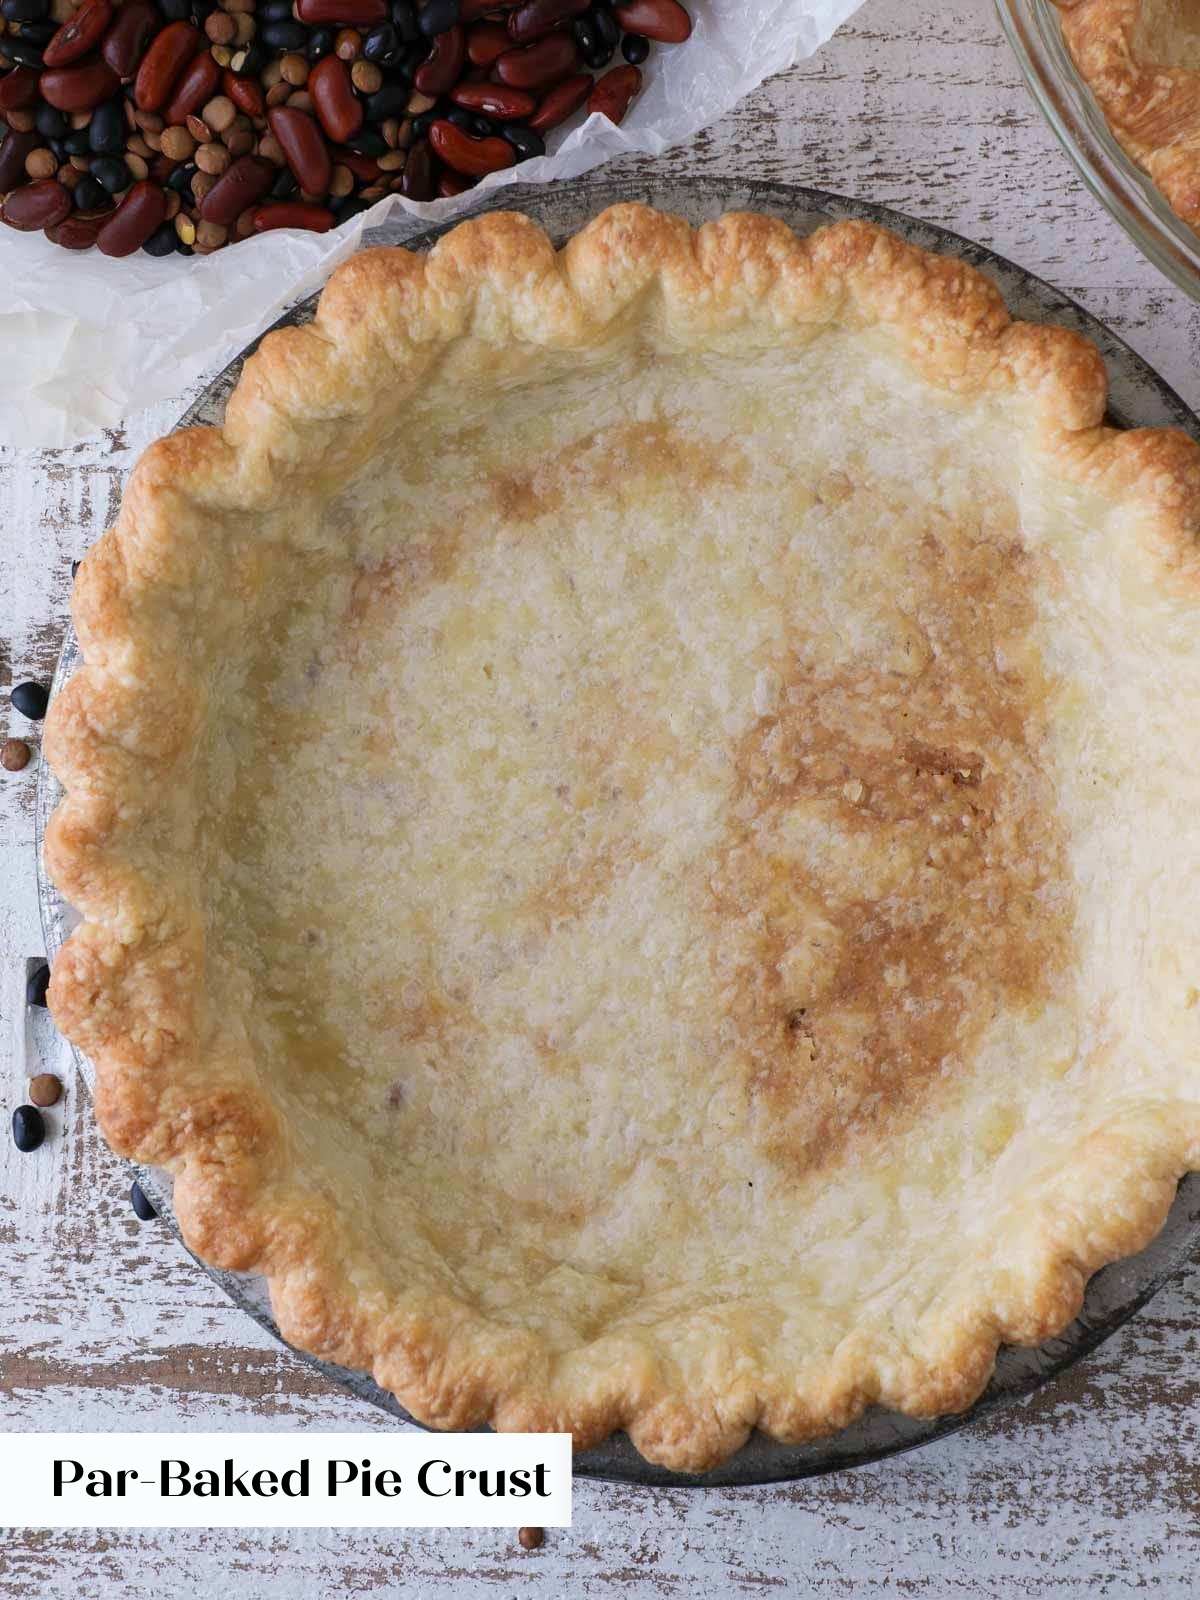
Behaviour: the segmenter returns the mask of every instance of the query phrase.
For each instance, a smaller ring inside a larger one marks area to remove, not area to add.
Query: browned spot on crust
[[[742,1052],[762,1143],[788,1170],[813,1170],[836,1159],[845,1146],[912,1118],[932,1086],[961,1071],[997,1010],[1036,1011],[1068,960],[1071,911],[1063,849],[1050,786],[1039,761],[1047,684],[1021,651],[1021,670],[998,670],[997,648],[1027,636],[1033,618],[1027,555],[1012,541],[981,541],[939,524],[912,550],[922,602],[913,621],[927,641],[927,659],[915,676],[879,670],[869,659],[832,675],[795,655],[780,666],[779,714],[760,719],[736,753],[741,794],[711,884],[715,960],[727,1039]]]

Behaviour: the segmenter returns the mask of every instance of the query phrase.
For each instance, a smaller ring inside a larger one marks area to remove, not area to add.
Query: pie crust
[[[1200,228],[1200,4],[1195,0],[1060,0],[1063,36],[1078,71],[1094,95],[1118,143],[1155,184],[1174,211],[1193,228]]]
[[[1040,1343],[1075,1317],[1089,1273],[1148,1242],[1200,1152],[1200,750],[1193,724],[1200,693],[1200,450],[1180,432],[1104,427],[1105,375],[1097,349],[1066,329],[1012,322],[987,278],[859,222],[800,238],[765,215],[731,215],[702,227],[629,204],[606,211],[559,252],[520,214],[466,221],[426,255],[366,250],[334,274],[312,325],[271,333],[247,364],[220,429],[189,429],[153,444],[133,472],[118,521],[82,563],[73,608],[86,663],[51,706],[45,750],[67,790],[46,839],[52,877],[86,919],[56,959],[49,998],[58,1026],[96,1062],[98,1117],[116,1151],[172,1170],[184,1237],[210,1263],[266,1274],[281,1330],[299,1348],[375,1375],[417,1418],[441,1428],[570,1429],[580,1449],[623,1427],[648,1459],[699,1472],[736,1450],[755,1426],[793,1442],[841,1428],[874,1403],[925,1417],[966,1407],[986,1384],[999,1342]]]

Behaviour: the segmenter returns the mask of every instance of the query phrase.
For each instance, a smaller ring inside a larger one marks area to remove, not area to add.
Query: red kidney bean
[[[450,90],[449,97],[458,106],[506,121],[525,121],[534,111],[537,103],[533,95],[525,91],[480,81],[480,83],[460,83]]]
[[[445,198],[454,197],[465,192],[474,186],[475,181],[448,168],[444,168],[438,177],[437,190],[439,198]]]
[[[160,24],[160,19],[156,9],[145,0],[129,0],[117,12],[114,20],[100,47],[100,53],[103,59],[123,81],[132,78],[141,60],[149,39]]]
[[[86,54],[98,45],[106,33],[113,16],[112,0],[85,0],[83,4],[70,19],[64,22],[48,42],[43,52],[43,65],[47,68],[69,65]]]
[[[437,96],[450,89],[461,77],[466,58],[466,34],[462,25],[455,25],[435,37],[429,54],[416,71],[413,78],[414,87],[422,93]]]
[[[664,43],[682,43],[690,37],[693,25],[690,15],[677,0],[626,0],[626,3],[615,5],[614,13],[623,30]]]
[[[551,88],[541,100],[535,112],[528,120],[527,125],[540,135],[544,135],[565,121],[584,104],[592,90],[593,80],[589,74],[580,74],[569,78]]]
[[[490,16],[498,12],[512,10],[523,0],[462,0],[459,19],[462,24],[470,24],[486,16]]]
[[[27,107],[34,104],[38,97],[38,82],[39,74],[36,69],[25,67],[17,67],[4,76],[0,77],[0,112]]]
[[[162,187],[147,180],[133,184],[127,192],[115,211],[101,229],[97,239],[97,246],[102,254],[111,257],[124,257],[139,249],[164,221],[166,212],[166,198]]]
[[[320,128],[315,119],[300,110],[284,106],[271,109],[267,118],[270,130],[282,148],[289,167],[305,193],[324,196],[328,191],[332,170],[332,162]]]
[[[311,68],[306,85],[315,112],[327,136],[340,145],[359,131],[364,119],[364,106],[353,91],[349,69],[344,61],[331,53]]]
[[[335,220],[332,211],[322,206],[293,201],[273,203],[257,207],[252,215],[252,225],[254,233],[261,233],[283,228],[294,228],[323,233],[333,226]]]
[[[495,80],[512,87],[534,89],[545,87],[575,72],[580,64],[574,39],[567,33],[551,33],[529,45],[512,49],[498,57],[491,71]]]
[[[139,110],[158,111],[168,100],[175,83],[186,65],[205,44],[204,36],[194,27],[183,20],[171,23],[154,38],[139,67],[134,84],[134,100]]]
[[[550,32],[566,20],[579,16],[590,7],[591,0],[527,0],[508,15],[507,29],[514,42],[521,44],[528,43]]]
[[[80,250],[91,248],[96,242],[101,229],[113,213],[111,207],[103,210],[73,213],[61,221],[46,228],[46,236],[54,243],[67,249]]]
[[[588,98],[587,105],[588,113],[597,112],[605,116],[615,124],[620,124],[627,112],[630,104],[640,90],[642,79],[640,69],[635,66],[627,65],[610,70],[598,79]]]
[[[26,182],[25,160],[42,143],[41,136],[32,131],[7,130],[0,144],[0,195]]]
[[[9,226],[20,231],[40,231],[63,220],[73,210],[70,192],[53,178],[24,184],[8,193],[0,210],[0,219]]]
[[[222,73],[222,91],[242,113],[253,118],[265,116],[265,102],[263,90],[259,82],[251,78],[237,75],[226,68]]]
[[[473,65],[481,67],[489,66],[512,45],[504,24],[487,21],[476,24],[470,29],[467,39],[467,56]]]
[[[420,202],[429,201],[434,197],[433,164],[432,151],[427,139],[416,140],[410,148],[401,179],[401,193],[407,198]]]
[[[364,185],[376,182],[380,176],[380,170],[376,159],[341,146],[333,146],[331,153],[334,163],[347,167]]]
[[[45,101],[58,110],[69,113],[90,110],[116,93],[121,85],[116,74],[102,59],[66,67],[44,71],[39,78],[39,92]]]
[[[429,131],[429,142],[435,154],[447,165],[463,175],[477,177],[512,166],[516,158],[516,151],[505,139],[498,137],[475,139],[446,119],[432,122]]]
[[[165,122],[169,125],[182,125],[216,94],[221,83],[221,70],[210,53],[206,50],[194,57],[184,68],[175,83],[169,99],[162,112]]]
[[[256,203],[267,191],[276,179],[278,169],[264,158],[248,155],[234,161],[200,203],[201,219],[228,227],[233,224],[241,213]]]
[[[300,22],[310,25],[328,25],[362,27],[374,26],[386,21],[388,17],[388,8],[386,0],[297,0],[295,11]]]

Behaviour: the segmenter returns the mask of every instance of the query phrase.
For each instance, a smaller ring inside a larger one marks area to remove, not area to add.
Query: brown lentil
[[[0,763],[6,771],[19,772],[28,765],[31,755],[30,747],[25,741],[15,738],[8,738],[4,743],[0,753]]]
[[[28,1086],[28,1098],[30,1103],[40,1108],[50,1107],[58,1103],[62,1095],[62,1082],[56,1075],[49,1073],[39,1073],[30,1079]]]
[[[231,43],[237,35],[237,25],[233,17],[224,11],[218,10],[209,14],[205,21],[204,26],[207,37],[213,44],[222,45]]]
[[[383,85],[383,72],[375,63],[361,59],[354,62],[351,72],[351,81],[356,90],[365,95],[375,94]]]
[[[358,31],[354,29],[347,28],[338,32],[335,41],[334,52],[338,58],[348,62],[352,62],[361,56],[362,38]]]
[[[161,146],[162,154],[173,162],[180,163],[190,160],[196,148],[196,140],[186,126],[176,126],[165,130],[162,135]]]
[[[213,98],[204,105],[200,114],[204,122],[212,132],[219,134],[232,125],[237,115],[236,107],[228,97],[221,95]]]
[[[528,1550],[534,1550],[539,1548],[544,1544],[544,1528],[527,1526],[519,1528],[518,1537],[521,1548]]]
[[[278,78],[294,87],[301,87],[306,83],[309,75],[310,67],[306,57],[293,53],[284,56],[278,64]]]
[[[26,172],[30,179],[37,180],[56,177],[58,167],[58,159],[49,148],[43,147],[33,151],[27,156],[24,164]]]

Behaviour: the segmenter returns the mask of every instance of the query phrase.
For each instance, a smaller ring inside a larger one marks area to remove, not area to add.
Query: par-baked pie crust
[[[1174,211],[1193,228],[1200,228],[1200,4],[1195,0],[1059,0],[1064,38],[1078,71],[1094,95],[1116,140],[1153,181]]]
[[[925,1416],[965,1407],[986,1383],[999,1341],[1040,1342],[1072,1320],[1089,1273],[1149,1240],[1200,1149],[1200,557],[1200,451],[1179,432],[1109,430],[1099,353],[1068,330],[1014,323],[984,276],[862,223],[836,224],[804,240],[764,215],[732,215],[700,228],[630,204],[607,211],[561,250],[515,213],[465,222],[427,255],[367,250],[333,275],[313,325],[272,333],[247,364],[220,429],[185,430],[149,448],[132,475],[118,522],[82,563],[73,611],[87,662],[51,707],[46,750],[67,791],[46,841],[53,878],[86,919],[56,960],[49,998],[59,1027],[96,1061],[98,1116],[116,1150],[171,1169],[187,1242],[210,1262],[267,1274],[280,1327],[297,1346],[373,1375],[431,1425],[570,1430],[581,1448],[622,1427],[652,1460],[699,1471],[737,1449],[756,1425],[791,1441],[839,1428],[874,1403]]]

